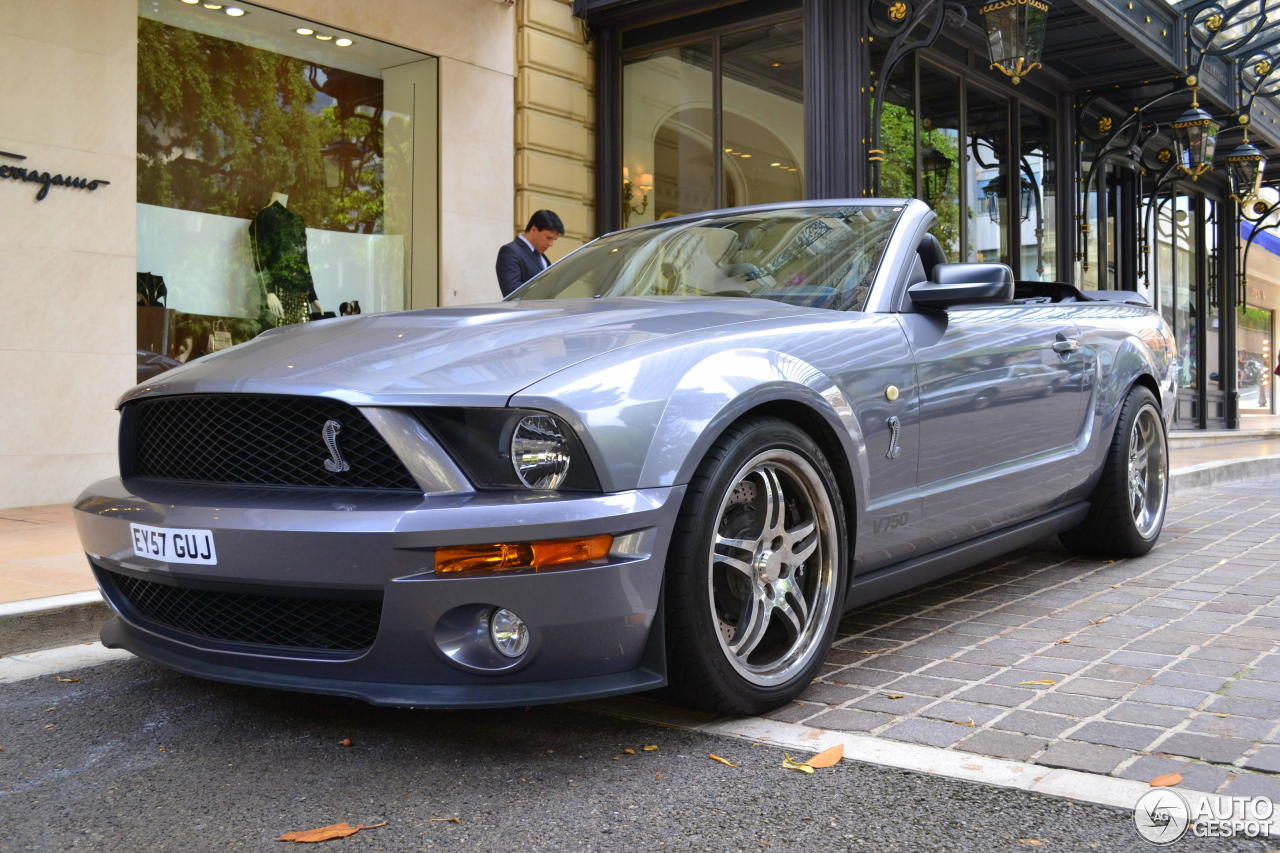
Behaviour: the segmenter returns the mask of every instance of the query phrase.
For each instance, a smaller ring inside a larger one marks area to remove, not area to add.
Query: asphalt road
[[[130,659],[73,672],[22,681],[0,686],[0,851],[288,850],[274,839],[282,833],[343,822],[387,825],[324,844],[322,850],[737,850],[972,851],[1155,850],[1137,837],[1128,812],[849,762],[808,776],[781,768],[782,750],[554,707],[481,712],[382,710],[351,701],[228,686],[188,678]],[[1268,850],[1277,845],[1243,839],[1209,842],[1185,840],[1165,850]],[[740,766],[728,767],[706,758],[711,752]]]

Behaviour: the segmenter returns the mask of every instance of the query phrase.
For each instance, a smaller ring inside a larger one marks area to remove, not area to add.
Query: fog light
[[[489,622],[489,633],[494,646],[502,655],[511,658],[517,658],[524,654],[528,646],[529,638],[528,628],[524,621],[508,609],[498,608],[492,612]]]

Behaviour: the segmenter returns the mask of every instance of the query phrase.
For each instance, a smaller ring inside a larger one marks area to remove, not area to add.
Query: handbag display
[[[231,332],[226,326],[225,322],[220,320],[215,323],[214,327],[209,336],[207,348],[209,352],[216,352],[231,347],[233,343]]]

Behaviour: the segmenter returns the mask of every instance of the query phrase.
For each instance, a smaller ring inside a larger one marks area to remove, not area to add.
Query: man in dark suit
[[[524,232],[520,234],[511,242],[502,246],[498,252],[496,270],[499,286],[504,297],[550,265],[545,253],[558,237],[564,235],[564,226],[558,215],[551,211],[543,209],[535,212],[531,217]]]

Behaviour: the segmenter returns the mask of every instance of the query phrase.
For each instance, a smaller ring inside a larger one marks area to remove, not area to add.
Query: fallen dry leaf
[[[1056,641],[1055,644],[1069,644],[1072,642],[1070,638],[1064,638]]]
[[[659,749],[658,745],[646,745],[642,747],[643,751],[648,752],[656,751]]]
[[[784,753],[784,758],[781,766],[786,769],[802,772],[808,774],[812,774],[815,772],[813,767],[805,763],[795,761],[788,754]]]
[[[813,768],[819,769],[833,766],[839,763],[843,756],[844,750],[844,744],[837,744],[825,750],[824,750],[809,758],[803,763]]]
[[[429,822],[449,822],[457,824],[461,823],[460,822],[460,818],[456,817],[429,818]]]
[[[629,755],[636,755],[637,753],[635,749],[629,748],[624,748],[622,753]]]
[[[55,680],[59,682],[68,683],[77,683],[82,680],[79,678],[69,678],[61,676],[55,676]]]
[[[48,724],[43,727],[46,729],[51,729],[55,727],[55,724]]]
[[[1183,781],[1183,777],[1180,773],[1174,772],[1157,776],[1149,781],[1150,787],[1162,787],[1175,786],[1179,784]]]
[[[895,647],[883,647],[885,648],[873,649],[874,650],[861,651],[860,654],[867,655],[872,655],[882,653],[882,652],[893,651]]]
[[[972,718],[967,721],[949,721],[953,724],[969,727],[975,727],[975,723]]]
[[[1021,839],[1017,839],[1018,843],[1029,846],[1042,846],[1045,842],[1041,839],[1034,839],[1025,838]]]
[[[708,754],[708,758],[729,767],[737,768],[739,766],[731,762],[724,758],[714,754]]]
[[[339,746],[346,748],[347,747],[351,747],[353,744],[353,740],[349,737],[343,737],[339,742]]]
[[[316,843],[351,836],[364,829],[381,827],[387,825],[386,821],[378,824],[353,826],[347,822],[340,823],[304,831],[287,832],[276,839],[279,841],[284,841],[304,843]]]
[[[660,773],[655,773],[655,779],[659,781],[661,781],[662,777]]]
[[[1090,620],[1089,624],[1094,626],[1103,624],[1110,620],[1104,619],[1098,620]]]
[[[903,698],[903,694],[880,694],[885,698],[893,700]]]
[[[1031,680],[1027,681],[1018,682],[1019,685],[1052,685],[1057,682],[1054,680]]]

